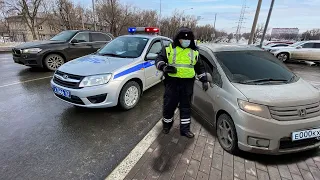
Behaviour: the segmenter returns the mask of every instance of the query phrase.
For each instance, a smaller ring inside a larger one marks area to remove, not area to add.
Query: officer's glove
[[[164,67],[163,70],[164,73],[170,73],[174,74],[178,72],[177,71],[176,67],[168,65]]]
[[[203,90],[206,91],[208,90],[208,82],[203,82],[202,85]]]

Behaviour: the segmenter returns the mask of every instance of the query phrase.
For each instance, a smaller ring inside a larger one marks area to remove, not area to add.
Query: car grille
[[[14,56],[21,56],[21,50],[17,49],[12,49],[12,52]]]
[[[79,97],[71,95],[71,98],[69,98],[62,96],[58,94],[56,94],[56,96],[64,100],[75,104],[84,105],[84,103]]]
[[[320,142],[320,140],[318,140],[315,138],[311,139],[307,139],[295,141],[292,141],[291,138],[282,138],[280,141],[280,145],[279,149],[282,150],[287,149],[291,149],[305,147],[314,145]]]
[[[269,107],[271,115],[272,118],[276,120],[283,121],[299,120],[303,119],[312,118],[318,116],[320,116],[320,103],[318,102],[316,103],[314,103],[306,105],[301,106],[281,107]]]
[[[70,74],[59,71],[56,71],[56,73],[54,75],[53,81],[57,84],[62,86],[74,89],[81,89],[81,87],[79,87],[79,85],[81,81],[84,77],[82,76]]]

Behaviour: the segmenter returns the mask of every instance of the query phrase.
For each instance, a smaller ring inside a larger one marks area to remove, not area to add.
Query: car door
[[[210,61],[210,56],[208,53],[207,55],[200,51],[200,59],[204,65],[207,72],[208,73],[212,76],[213,82],[209,87],[207,91],[204,91],[202,87],[202,83],[198,80],[195,81],[194,89],[194,93],[192,101],[193,108],[204,118],[210,122],[208,123],[214,124],[215,106],[215,100],[216,102],[218,97],[219,99],[219,94],[221,90],[222,84],[221,76],[216,67],[217,67],[212,58]]]
[[[92,53],[92,44],[90,41],[90,37],[89,32],[81,32],[77,34],[71,39],[67,52],[68,56],[69,54],[70,60],[89,54]]]
[[[291,58],[293,59],[308,60],[312,59],[312,57],[310,53],[310,52],[312,49],[314,45],[314,43],[305,43],[300,46],[298,46],[302,48],[297,48],[292,50],[291,54]]]
[[[155,60],[151,60],[146,58],[145,60],[146,62],[145,74],[146,82],[146,87],[149,87],[155,84],[160,81],[162,74],[157,69],[155,65]],[[150,44],[150,45],[146,54],[152,53],[159,54],[162,49],[162,43],[160,39],[154,39]]]
[[[95,52],[99,49],[103,47],[113,39],[108,35],[103,33],[97,32],[93,32],[89,34],[91,34],[92,47],[93,47],[92,51]]]
[[[320,43],[314,43],[314,46],[312,52],[312,60],[315,60],[320,61]]]

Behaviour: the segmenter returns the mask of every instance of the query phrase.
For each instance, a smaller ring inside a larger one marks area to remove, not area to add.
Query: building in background
[[[273,28],[271,34],[271,38],[276,39],[294,39],[298,38],[299,34],[299,29],[297,28]]]

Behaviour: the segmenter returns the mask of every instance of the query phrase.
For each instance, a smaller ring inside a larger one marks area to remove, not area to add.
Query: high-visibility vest
[[[167,47],[166,48],[166,52],[168,60],[168,64],[177,68],[177,73],[174,74],[170,73],[167,74],[171,77],[184,78],[191,78],[195,77],[195,73],[194,66],[196,64],[199,54],[199,52],[191,49],[190,48],[186,48],[184,49],[178,46],[174,48],[173,48],[171,44]]]

